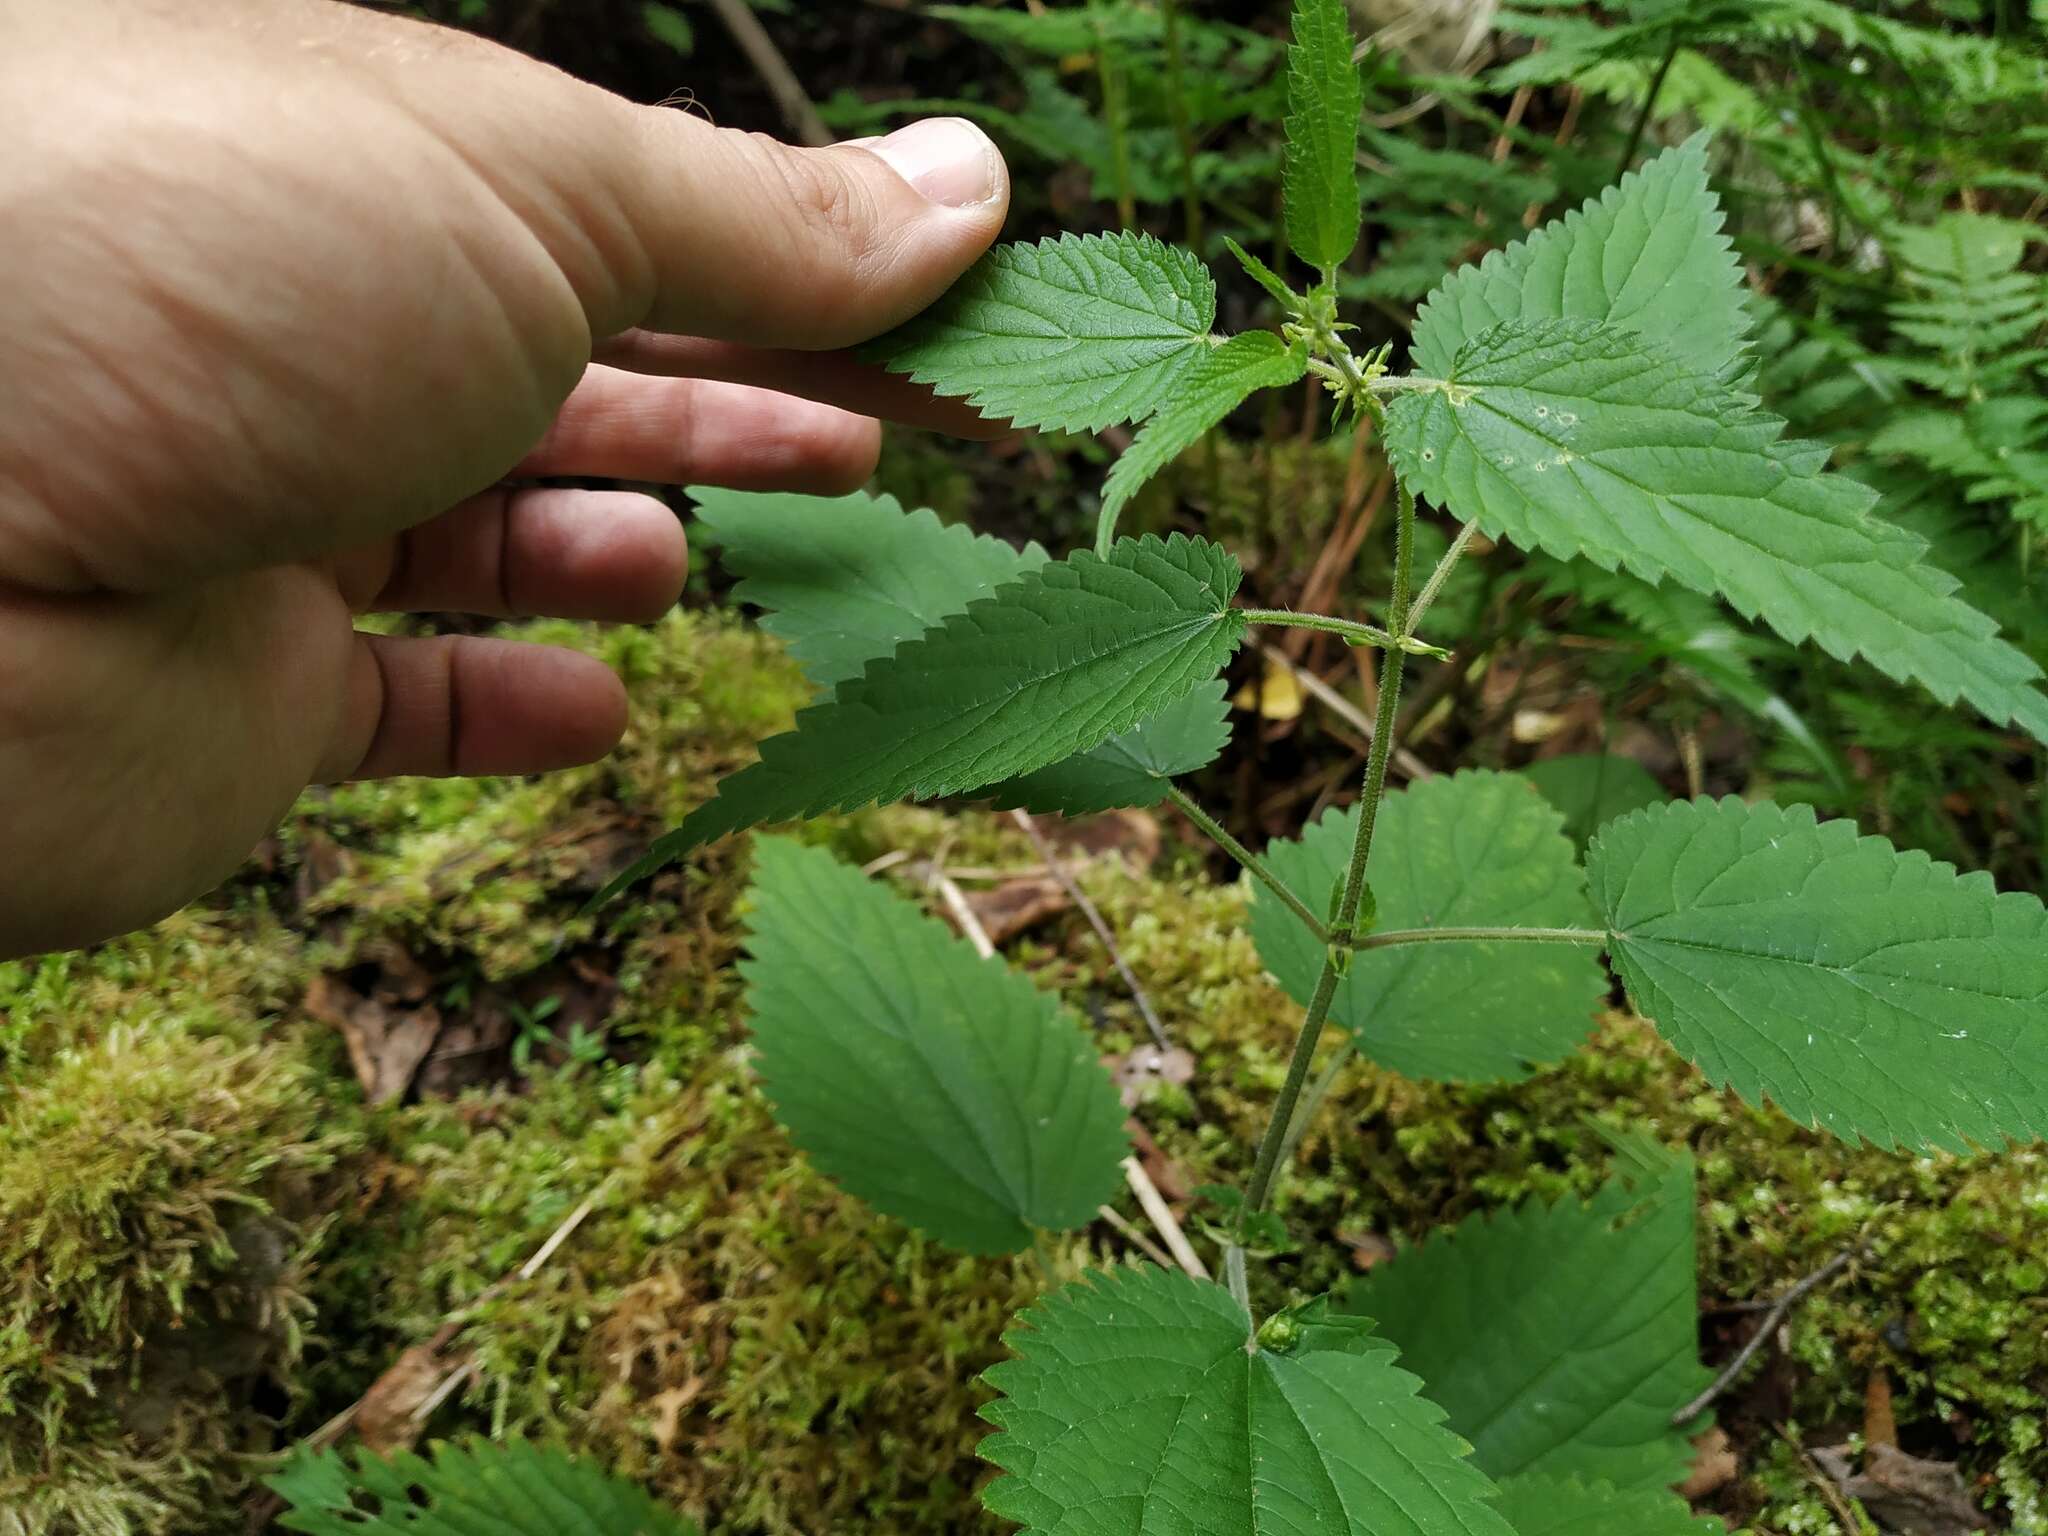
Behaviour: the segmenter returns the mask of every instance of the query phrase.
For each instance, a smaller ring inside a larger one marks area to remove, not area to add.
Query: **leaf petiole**
[[[1351,644],[1366,645],[1439,659],[1448,659],[1450,652],[1409,635],[1397,635],[1377,626],[1318,614],[1306,614],[1274,609],[1243,609],[1248,622],[1316,630],[1339,635]]]
[[[1605,930],[1565,927],[1486,927],[1480,926],[1390,930],[1358,936],[1352,940],[1351,949],[1362,950],[1423,943],[1452,942],[1496,943],[1512,942],[1583,944],[1605,946],[1610,938]]]
[[[1177,786],[1168,784],[1167,798],[1230,856],[1264,885],[1307,926],[1320,942],[1328,944],[1330,937],[1327,927],[1300,898],[1273,873],[1270,868]]]

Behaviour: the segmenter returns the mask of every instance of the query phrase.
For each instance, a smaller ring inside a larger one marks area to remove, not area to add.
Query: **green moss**
[[[56,1054],[0,1107],[0,1510],[0,1531],[188,1531],[214,1504],[224,1470],[266,1423],[249,1395],[257,1382],[289,1380],[309,1314],[305,1278],[326,1226],[314,1197],[317,1180],[349,1142],[346,1132],[320,1128],[321,1106],[311,1074],[284,1047],[238,1046],[159,1020],[151,1029],[119,1024]]]

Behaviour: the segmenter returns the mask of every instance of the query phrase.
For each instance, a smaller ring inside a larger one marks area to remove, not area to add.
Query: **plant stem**
[[[1242,1247],[1250,1218],[1263,1212],[1270,1200],[1284,1144],[1340,978],[1340,948],[1350,945],[1365,886],[1364,878],[1385,783],[1407,653],[1397,647],[1389,651],[1381,682],[1375,731],[1368,758],[1351,858],[1324,965],[1297,1039],[1289,1068],[1261,1144],[1238,1224],[1238,1247]],[[1407,622],[1413,559],[1414,497],[1405,486],[1400,488],[1394,580],[1389,606],[1390,623],[1397,634]]]
[[[1616,176],[1620,175],[1630,170],[1645,133],[1655,105],[1680,47],[1680,36],[1678,28],[1673,26],[1666,49],[1652,78],[1645,98],[1617,167]]]
[[[1391,930],[1356,937],[1352,941],[1353,949],[1364,950],[1434,942],[1522,942],[1582,944],[1606,946],[1609,936],[1606,931],[1571,927],[1505,927],[1455,927]]]
[[[1119,226],[1128,231],[1136,226],[1136,209],[1131,177],[1128,138],[1128,118],[1120,60],[1114,57],[1111,43],[1096,6],[1091,3],[1090,10],[1097,39],[1096,57],[1099,84],[1103,97],[1104,113],[1111,141]]]
[[[1372,625],[1323,615],[1272,609],[1243,609],[1243,613],[1249,622],[1310,629],[1336,634],[1353,643],[1440,657],[1449,654],[1439,648]]]
[[[1309,907],[1272,872],[1270,868],[1176,785],[1168,785],[1167,798],[1191,821],[1246,870],[1262,883],[1310,929],[1321,942],[1329,943],[1329,930]]]
[[[1407,629],[1412,634],[1419,625],[1422,618],[1439,594],[1450,573],[1476,534],[1478,527],[1476,520],[1470,520],[1463,525],[1415,600],[1409,614]]]
[[[1282,1167],[1290,1164],[1308,1127],[1312,1123],[1354,1055],[1354,1048],[1347,1042],[1335,1053],[1303,1095],[1293,1116],[1281,1148],[1279,1162]]]
[[[1194,170],[1195,145],[1187,113],[1183,51],[1180,25],[1179,0],[1160,0],[1167,68],[1167,90],[1171,119],[1180,159],[1185,244],[1194,252],[1201,254],[1203,229],[1202,208]]]

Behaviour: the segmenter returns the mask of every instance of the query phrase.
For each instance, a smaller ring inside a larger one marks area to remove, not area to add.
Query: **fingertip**
[[[688,575],[688,544],[682,521],[663,500],[647,493],[618,491],[553,491],[528,494],[518,505],[527,509],[506,533],[508,568],[517,573],[515,612],[631,623],[651,623],[666,614],[682,596]]]
[[[595,657],[555,647],[537,647],[541,671],[519,683],[518,691],[529,705],[524,720],[510,722],[526,729],[514,752],[515,756],[530,742],[536,767],[516,771],[547,771],[595,762],[612,752],[622,740],[630,720],[630,700],[623,681],[611,667]]]

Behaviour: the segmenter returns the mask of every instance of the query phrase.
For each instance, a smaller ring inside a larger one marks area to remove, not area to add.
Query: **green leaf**
[[[759,1075],[778,1118],[822,1173],[865,1202],[954,1248],[973,1253],[1008,1253],[1030,1245],[1034,1228],[1067,1230],[1086,1225],[1114,1190],[1125,1153],[1124,1110],[1091,1040],[1071,1014],[999,960],[985,960],[935,918],[824,852],[781,837],[757,839],[745,976]]]
[[[1093,53],[1098,47],[1126,50],[1158,43],[1163,32],[1158,12],[1124,4],[1112,8],[1095,5],[1033,11],[944,4],[920,7],[919,15],[948,23],[1007,56],[1022,52],[1056,60]]]
[[[1696,1516],[1683,1499],[1660,1489],[1617,1490],[1610,1484],[1531,1474],[1502,1481],[1497,1507],[1513,1526],[1517,1536],[1725,1536],[1725,1528],[1719,1520]]]
[[[1356,150],[1363,103],[1362,86],[1353,56],[1354,41],[1345,0],[1296,0],[1293,16],[1293,43],[1289,50],[1288,106],[1283,186],[1286,232],[1295,256],[1320,273],[1336,267],[1348,257],[1358,241],[1361,219]]]
[[[642,18],[649,35],[683,57],[691,57],[694,52],[694,30],[688,18],[673,6],[649,0],[642,7]]]
[[[1666,798],[1661,785],[1634,759],[1613,754],[1576,754],[1541,760],[1519,771],[1565,816],[1565,832],[1582,856],[1593,833],[1607,821]]]
[[[1116,523],[1125,505],[1143,484],[1220,422],[1255,391],[1294,384],[1307,371],[1306,347],[1288,345],[1271,332],[1251,331],[1232,337],[1182,374],[1172,399],[1147,421],[1107,475],[1097,529],[1096,551],[1105,555],[1114,542]]]
[[[982,1412],[1001,1431],[982,1442],[981,1455],[1005,1471],[983,1494],[988,1509],[1042,1536],[1247,1536],[1514,1536],[1489,1504],[1493,1489],[1463,1457],[1465,1449],[1367,1326],[1314,1308],[1268,1322],[1261,1339],[1285,1338],[1285,1347],[1251,1347],[1252,1319],[1222,1288],[1161,1269],[1100,1273],[1056,1291],[1029,1310],[1006,1340],[1019,1356],[986,1373],[1002,1396]]]
[[[1291,315],[1299,313],[1305,305],[1304,297],[1293,290],[1259,258],[1244,249],[1237,241],[1226,235],[1221,238],[1224,245],[1248,275],[1252,277],[1281,307],[1283,313]]]
[[[1121,541],[1107,560],[1083,551],[1030,572],[840,684],[834,697],[801,711],[793,730],[763,742],[760,761],[721,782],[718,792],[600,895],[600,900],[707,841],[747,827],[881,802],[967,792],[1036,770],[1098,744],[1163,709],[1215,675],[1241,639],[1246,620],[1229,604],[1242,574],[1234,560],[1213,543],[1178,536]]]
[[[1329,1016],[1369,1058],[1409,1077],[1460,1081],[1516,1080],[1569,1052],[1588,1035],[1608,986],[1592,946],[1519,943],[1423,943],[1357,952],[1333,998]],[[1467,771],[1419,781],[1382,801],[1366,878],[1378,901],[1376,931],[1451,926],[1576,926],[1591,923],[1583,882],[1558,811],[1515,774]],[[1296,839],[1273,841],[1265,856],[1277,877],[1315,906],[1347,870],[1357,817],[1356,807],[1328,813]],[[1325,947],[1280,903],[1254,887],[1250,929],[1262,960],[1291,997],[1305,1005],[1316,987]]]
[[[998,246],[981,259],[930,308],[866,347],[863,354],[948,396],[963,396],[985,415],[1030,427],[1088,431],[1144,419],[1175,394],[1182,376],[1213,346],[1214,282],[1198,257],[1142,234],[1112,233]]]
[[[1711,1378],[1698,1361],[1693,1176],[1690,1161],[1666,1152],[1634,1183],[1613,1179],[1585,1203],[1569,1197],[1550,1207],[1534,1200],[1498,1215],[1477,1214],[1353,1282],[1345,1307],[1373,1318],[1447,1413],[1450,1427],[1472,1440],[1478,1465],[1496,1480],[1530,1475],[1600,1479],[1625,1489],[1661,1489],[1683,1477],[1693,1457],[1688,1438],[1669,1421]]]
[[[835,498],[691,487],[700,522],[712,533],[725,569],[741,578],[732,592],[737,600],[765,609],[761,627],[785,641],[809,680],[825,690],[859,675],[870,660],[881,657],[1050,559],[1035,541],[1022,550],[959,526],[945,526],[930,510],[905,511],[894,497],[857,494]]]
[[[1204,768],[1219,755],[1230,736],[1224,681],[1217,677],[1136,726],[1087,751],[998,786],[991,799],[998,810],[1018,805],[1031,811],[1078,815],[1126,807],[1149,807],[1162,800],[1172,779]]]
[[[1592,200],[1513,245],[1448,276],[1426,300],[1414,325],[1413,356],[1419,372],[1448,378],[1459,350],[1503,321],[1579,320],[1608,322],[1659,343],[1703,374],[1715,375],[1737,363],[1749,325],[1742,269],[1722,231],[1723,213],[1706,180],[1706,136],[1698,134],[1679,147],[1668,150]]]
[[[1407,392],[1389,411],[1388,452],[1405,485],[1462,518],[1476,518],[1487,534],[1562,557],[1580,556],[1655,582],[1668,576],[1695,590],[1719,594],[1746,617],[1761,616],[1790,641],[1813,640],[1842,661],[1862,655],[1892,678],[1917,681],[1945,704],[1964,696],[1995,723],[2013,720],[2048,741],[2048,700],[2030,686],[2040,669],[1997,637],[1996,625],[1957,596],[1955,579],[1924,563],[1920,539],[1871,515],[1875,492],[1845,477],[1824,473],[1825,447],[1780,439],[1783,423],[1728,387],[1676,361],[1638,335],[1587,321],[1506,322],[1463,346],[1443,388]]]
[[[286,1529],[325,1536],[468,1536],[485,1529],[506,1536],[696,1536],[696,1527],[653,1501],[640,1489],[608,1477],[593,1464],[520,1441],[498,1444],[474,1438],[460,1445],[436,1444],[428,1458],[404,1451],[387,1460],[362,1449],[352,1462],[338,1451],[301,1452],[267,1482],[289,1507],[277,1522]]]
[[[1963,875],[1920,852],[1903,852],[1845,821],[1817,822],[1811,809],[1728,800],[1673,803],[1636,813],[1604,827],[1588,853],[1594,899],[1611,930],[1610,953],[1637,1009],[1712,1080],[1755,1104],[1770,1100],[1805,1124],[1887,1146],[1962,1148],[2048,1136],[2048,911],[2035,895],[1996,892],[1988,874]]]
[[[809,677],[827,691],[893,650],[1049,559],[1035,542],[1020,551],[1005,542],[944,525],[928,510],[905,512],[893,497],[856,494],[838,499],[706,488],[691,490],[727,569],[743,577],[733,591],[738,599],[764,608],[763,627],[785,640]],[[995,804],[1072,814],[1157,803],[1171,778],[1213,762],[1229,737],[1221,681],[1217,680],[1094,748],[994,789]]]

